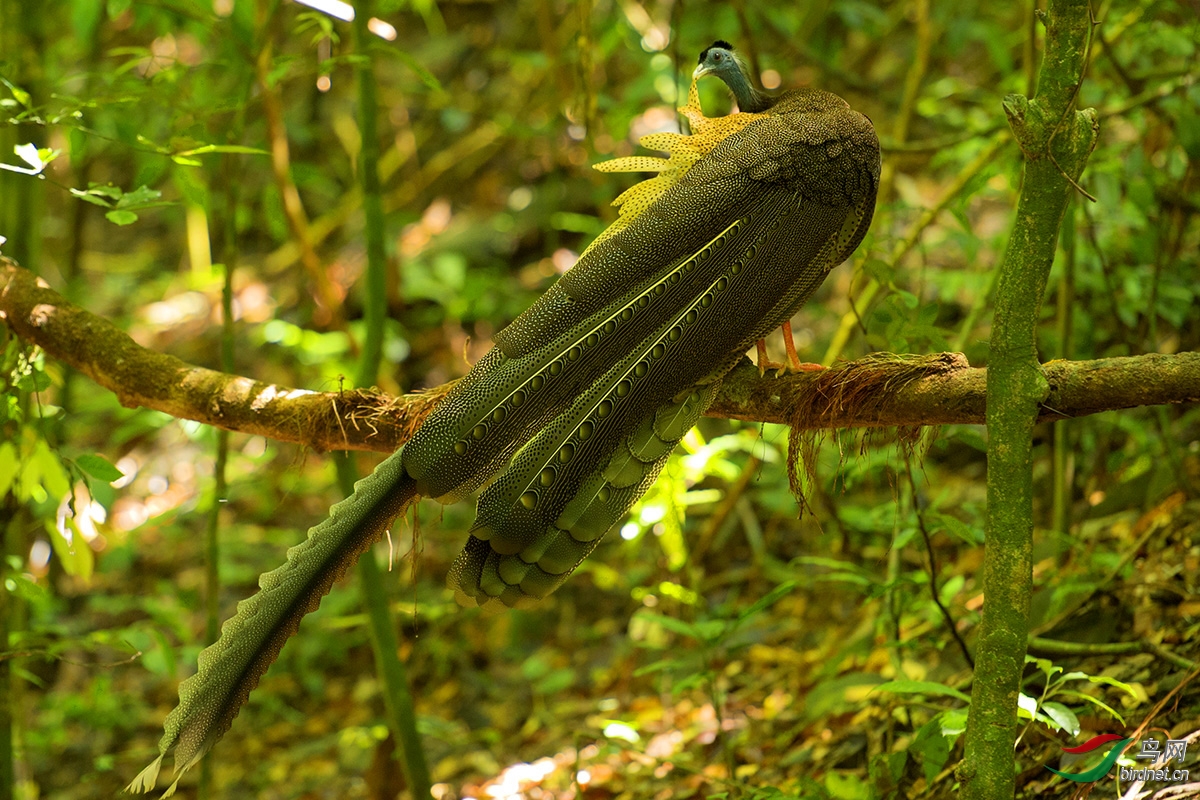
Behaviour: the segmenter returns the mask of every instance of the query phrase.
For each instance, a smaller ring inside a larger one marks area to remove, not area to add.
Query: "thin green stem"
[[[358,91],[358,116],[362,142],[359,156],[360,180],[362,189],[368,266],[365,278],[363,303],[366,329],[365,340],[356,377],[356,384],[362,388],[375,385],[382,355],[386,306],[386,261],[382,197],[378,167],[380,152],[377,131],[376,83],[369,47],[371,37],[366,25],[371,13],[372,2],[358,3],[353,29],[355,51],[361,56],[356,71]]]
[[[379,170],[375,77],[369,47],[371,39],[367,29],[372,3],[366,0],[357,5],[353,29],[355,50],[360,58],[357,66],[359,126],[362,139],[359,161],[365,223],[367,262],[363,302],[366,330],[356,381],[360,387],[375,384],[382,356],[386,303],[386,263],[383,215]],[[360,560],[358,569],[363,598],[368,614],[376,662],[390,724],[402,757],[401,765],[413,798],[430,798],[431,781],[415,720],[415,709],[404,664],[399,657],[395,626],[390,614],[386,588],[373,552],[368,550]],[[347,454],[337,458],[339,481],[342,491],[350,495],[357,473],[354,456]]]
[[[221,229],[220,256],[223,268],[223,278],[221,299],[222,319],[220,342],[220,362],[222,371],[232,374],[235,370],[235,329],[233,315],[233,281],[239,254],[236,219],[239,200],[237,166],[238,155],[226,154],[222,157]],[[229,447],[229,430],[217,429],[213,495],[205,541],[205,645],[211,645],[220,637],[220,596],[221,586],[220,563],[220,513],[228,495],[227,470]],[[230,145],[239,143],[243,134],[245,113],[252,84],[247,79],[242,86],[242,100],[227,138]],[[214,788],[211,758],[201,760],[198,796],[203,799],[213,796]]]

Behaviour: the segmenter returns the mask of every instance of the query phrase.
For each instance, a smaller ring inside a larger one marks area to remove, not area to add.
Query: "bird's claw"
[[[790,320],[781,326],[787,355],[787,363],[781,363],[772,361],[767,357],[765,340],[760,339],[757,343],[757,361],[760,377],[765,377],[766,370],[775,370],[775,377],[780,378],[787,374],[797,374],[807,372],[815,372],[827,369],[823,365],[807,362],[801,362],[798,357],[791,328]]]

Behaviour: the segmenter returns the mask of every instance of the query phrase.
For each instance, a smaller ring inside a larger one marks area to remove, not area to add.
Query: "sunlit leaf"
[[[105,217],[116,225],[123,226],[131,224],[138,220],[138,215],[132,211],[124,210],[113,210],[106,213]]]
[[[45,525],[55,554],[59,559],[66,574],[89,581],[93,571],[94,556],[73,518],[67,517],[64,523],[67,531],[63,531],[51,520],[47,520]]]
[[[75,463],[86,473],[93,478],[107,482],[117,481],[125,474],[104,457],[98,454],[84,454],[75,459]]]

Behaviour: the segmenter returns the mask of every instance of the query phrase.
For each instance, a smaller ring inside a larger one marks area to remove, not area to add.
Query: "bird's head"
[[[700,53],[698,64],[693,73],[693,79],[698,79],[706,75],[714,74],[725,79],[728,84],[728,77],[741,75],[743,71],[738,59],[731,44],[722,40],[718,40]]]
[[[755,113],[767,111],[775,103],[776,99],[758,90],[751,79],[745,65],[726,41],[718,40],[701,52],[698,65],[693,74],[693,82],[706,75],[715,75],[723,81],[735,96],[740,111]]]

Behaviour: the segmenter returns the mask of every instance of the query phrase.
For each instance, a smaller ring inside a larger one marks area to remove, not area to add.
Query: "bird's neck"
[[[755,113],[763,111],[771,106],[771,98],[756,88],[739,69],[738,70],[729,75],[728,84],[736,99],[740,111],[744,112]]]

